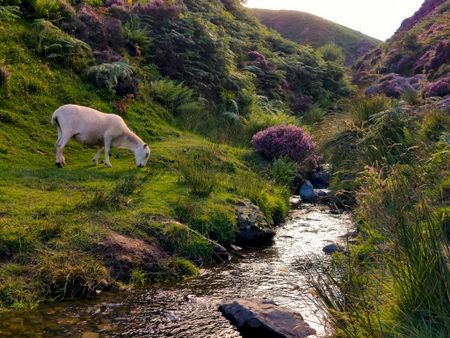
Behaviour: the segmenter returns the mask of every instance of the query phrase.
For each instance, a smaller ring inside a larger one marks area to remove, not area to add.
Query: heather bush
[[[301,164],[313,169],[317,167],[321,159],[316,152],[316,145],[311,136],[299,127],[291,125],[283,125],[279,126],[275,126],[259,132],[252,137],[252,144],[256,151],[268,159],[272,159],[281,157],[285,157],[290,160]]]
[[[153,18],[156,20],[171,20],[175,19],[180,15],[181,9],[175,4],[171,2],[170,3],[164,0],[152,0],[145,5],[138,4],[134,6],[133,10],[137,15]]]
[[[125,42],[123,36],[122,24],[119,19],[105,15],[101,8],[94,8],[87,6],[82,6],[78,12],[76,21],[69,28],[77,38],[89,44],[92,48],[94,50],[102,51],[112,49],[118,53],[123,47]]]

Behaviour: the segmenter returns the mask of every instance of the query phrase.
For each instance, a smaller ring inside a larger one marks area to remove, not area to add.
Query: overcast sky
[[[297,10],[311,13],[341,24],[354,29],[381,40],[385,40],[393,35],[404,19],[412,15],[420,6],[425,0],[247,0],[247,6],[256,8],[287,9]]]

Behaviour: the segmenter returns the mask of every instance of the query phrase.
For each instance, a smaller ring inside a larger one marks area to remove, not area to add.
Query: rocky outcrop
[[[410,30],[414,26],[421,21],[432,14],[437,8],[447,0],[426,0],[422,5],[419,10],[415,12],[413,16],[404,20],[401,25],[397,32],[398,33]]]
[[[303,319],[302,315],[293,311],[278,306],[272,302],[262,302],[250,299],[238,299],[231,302],[220,305],[219,309],[226,318],[246,337],[272,338],[298,338],[307,337],[316,333]]]
[[[272,228],[259,208],[248,200],[243,200],[236,204],[235,207],[237,215],[237,225],[236,242],[240,245],[247,246],[262,245],[270,243],[276,232]]]
[[[369,87],[366,91],[366,95],[383,94],[387,96],[396,98],[400,98],[405,92],[410,91],[418,92],[420,88],[421,81],[425,80],[423,75],[418,75],[411,77],[404,77],[394,73],[386,75],[382,77],[374,84]]]
[[[449,94],[450,94],[450,74],[445,77],[441,78],[436,81],[429,83],[426,87],[424,91],[425,98],[426,97],[445,96]]]

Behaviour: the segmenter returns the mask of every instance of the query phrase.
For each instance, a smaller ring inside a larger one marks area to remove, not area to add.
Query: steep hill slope
[[[369,91],[371,92],[382,92],[390,96],[399,97],[407,90],[419,92],[426,97],[437,96],[447,96],[450,92],[450,0],[426,0],[421,7],[412,17],[405,20],[397,32],[379,48],[372,51],[356,63],[354,68],[356,73],[355,80],[368,83],[375,82],[379,83]]]
[[[9,1],[0,3],[0,190],[0,307],[29,307],[49,297],[58,299],[89,294],[122,283],[142,283],[195,274],[197,269],[189,261],[201,265],[221,255],[216,243],[226,245],[235,240],[237,223],[234,206],[243,199],[249,199],[261,209],[270,225],[281,221],[287,211],[287,190],[259,172],[270,172],[270,164],[248,149],[250,138],[255,132],[275,124],[297,123],[294,113],[302,112],[315,102],[326,102],[349,92],[340,66],[317,57],[311,49],[294,44],[267,30],[243,10],[239,1],[219,1],[187,0],[178,2],[154,0],[145,5],[129,5],[119,1],[95,2],[38,1],[12,7]],[[63,170],[55,168],[53,150],[56,132],[50,122],[51,113],[61,104],[75,103],[122,115],[130,127],[149,144],[153,154],[149,166],[141,170],[135,170],[132,155],[122,150],[112,150],[112,169],[90,166],[93,151],[71,142],[65,152],[68,166]]]
[[[284,37],[293,41],[316,48],[331,42],[342,48],[346,57],[346,65],[351,64],[360,57],[364,55],[381,43],[381,41],[349,28],[311,14],[297,11],[284,10],[250,9],[251,12],[265,25],[276,30]]]

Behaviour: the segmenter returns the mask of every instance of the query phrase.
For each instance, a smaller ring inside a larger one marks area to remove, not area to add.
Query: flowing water
[[[273,245],[263,249],[242,251],[241,257],[235,256],[230,262],[205,270],[200,278],[183,282],[170,286],[124,293],[108,293],[94,300],[88,300],[60,303],[56,305],[44,305],[34,311],[23,314],[0,315],[0,337],[30,336],[37,337],[83,336],[87,338],[124,336],[129,337],[185,337],[192,338],[203,337],[232,338],[241,336],[217,310],[218,304],[223,301],[235,298],[254,298],[272,300],[280,305],[300,312],[304,318],[317,332],[318,338],[326,335],[323,314],[315,303],[306,279],[312,274],[320,273],[320,266],[329,260],[321,250],[324,246],[338,240],[351,230],[351,222],[348,215],[333,214],[325,206],[302,205],[300,210],[292,210],[289,220],[278,229]]]

